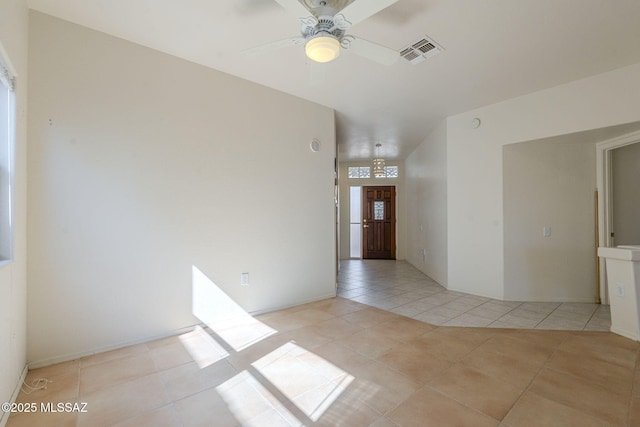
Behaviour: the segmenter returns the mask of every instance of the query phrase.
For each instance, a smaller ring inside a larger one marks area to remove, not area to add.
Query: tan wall
[[[30,20],[29,203],[29,361],[42,364],[160,336],[200,322],[192,313],[192,267],[196,267],[248,312],[261,312],[335,295],[335,251],[334,176],[335,141],[334,110],[113,37],[34,12]],[[321,150],[315,154],[308,146],[313,137],[322,141]],[[242,272],[250,272],[250,286],[239,286]]]
[[[446,122],[443,122],[428,135],[425,140],[406,160],[407,212],[407,260],[419,269],[442,285],[447,287],[447,205]]]
[[[595,229],[594,192],[596,185],[595,142],[533,141],[503,146],[504,220],[504,257],[505,299],[531,301],[572,301],[593,302],[595,293]],[[549,229],[550,235],[545,237],[542,232],[545,227]]]
[[[14,187],[13,226],[14,236],[13,261],[0,263],[0,402],[10,401],[13,393],[19,391],[21,374],[25,368],[27,339],[26,302],[27,285],[26,274],[26,246],[27,154],[27,128],[26,117],[27,113],[28,39],[28,11],[26,1],[22,0],[0,1],[0,43],[8,61],[14,70],[16,78],[15,100],[16,104],[16,118],[14,164]],[[0,425],[4,425],[9,414],[0,413]]]

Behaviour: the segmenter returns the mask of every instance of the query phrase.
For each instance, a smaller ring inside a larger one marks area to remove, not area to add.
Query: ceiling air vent
[[[406,60],[412,64],[415,65],[439,53],[444,50],[441,46],[428,37],[424,36],[418,40],[408,45],[400,51],[400,55]]]

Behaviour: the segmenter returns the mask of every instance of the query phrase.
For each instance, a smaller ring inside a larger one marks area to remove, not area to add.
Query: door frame
[[[398,206],[397,201],[397,185],[362,185],[361,188],[361,252],[361,259],[378,259],[376,258],[365,258],[366,247],[365,236],[365,231],[364,229],[367,224],[365,221],[366,201],[366,188],[392,188],[393,198],[392,196],[393,210],[393,218],[391,229],[392,240],[391,243],[392,246],[390,259],[397,260],[397,210]]]
[[[623,136],[607,140],[596,144],[596,166],[598,201],[598,234],[600,246],[611,247],[614,243],[611,235],[613,228],[612,179],[611,175],[612,171],[612,166],[611,162],[612,154],[612,150],[618,148],[637,143],[640,143],[640,130]],[[609,303],[605,260],[599,257],[600,300],[605,304]]]

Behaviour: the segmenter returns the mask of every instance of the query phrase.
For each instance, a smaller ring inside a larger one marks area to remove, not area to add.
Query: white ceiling
[[[300,25],[272,0],[28,0],[31,8],[331,107],[337,111],[337,135],[341,160],[370,159],[377,141],[382,144],[381,154],[388,159],[405,158],[421,142],[432,127],[447,116],[635,63],[640,62],[640,0],[401,0],[350,29],[349,33],[398,50],[425,34],[444,47],[445,51],[414,67],[403,60],[391,66],[383,66],[347,52],[325,67],[326,76],[321,84],[310,84],[311,66],[302,46],[292,46],[263,55],[246,57],[238,51],[299,34]]]

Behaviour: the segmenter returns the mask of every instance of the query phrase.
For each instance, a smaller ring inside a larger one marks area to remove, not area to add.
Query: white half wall
[[[505,283],[504,298],[508,300],[525,301],[569,301],[594,302],[596,295],[595,201],[596,175],[596,157],[595,142],[587,141],[569,142],[562,138],[527,142],[504,146],[503,178],[504,184],[504,270]]]
[[[449,117],[447,121],[447,150],[448,274],[449,289],[501,299],[505,297],[504,266],[503,171],[502,146],[509,144],[634,122],[640,120],[640,63],[627,67]],[[471,124],[474,116],[482,120],[480,128],[474,129]]]
[[[196,267],[248,312],[262,312],[335,295],[336,269],[334,183],[335,133],[334,110],[174,57],[32,11],[30,24],[29,199],[29,325],[28,360],[40,365],[160,336],[200,322],[192,314],[192,267]],[[321,141],[320,151],[314,154],[308,146],[314,137]],[[250,273],[249,286],[239,285],[242,272]]]
[[[442,121],[411,154],[405,161],[406,167],[407,206],[406,210],[407,222],[407,261],[443,286],[447,286],[447,162],[446,154],[447,134],[446,122]]]
[[[26,1],[21,0],[0,1],[0,43],[15,72],[16,80],[15,100],[16,104],[16,118],[14,162],[14,187],[13,226],[14,234],[13,261],[5,262],[0,265],[0,402],[10,401],[14,391],[19,390],[21,375],[26,365],[27,329],[26,229],[27,173],[27,117],[28,35],[28,10]],[[0,412],[0,425],[5,425],[9,415]]]

